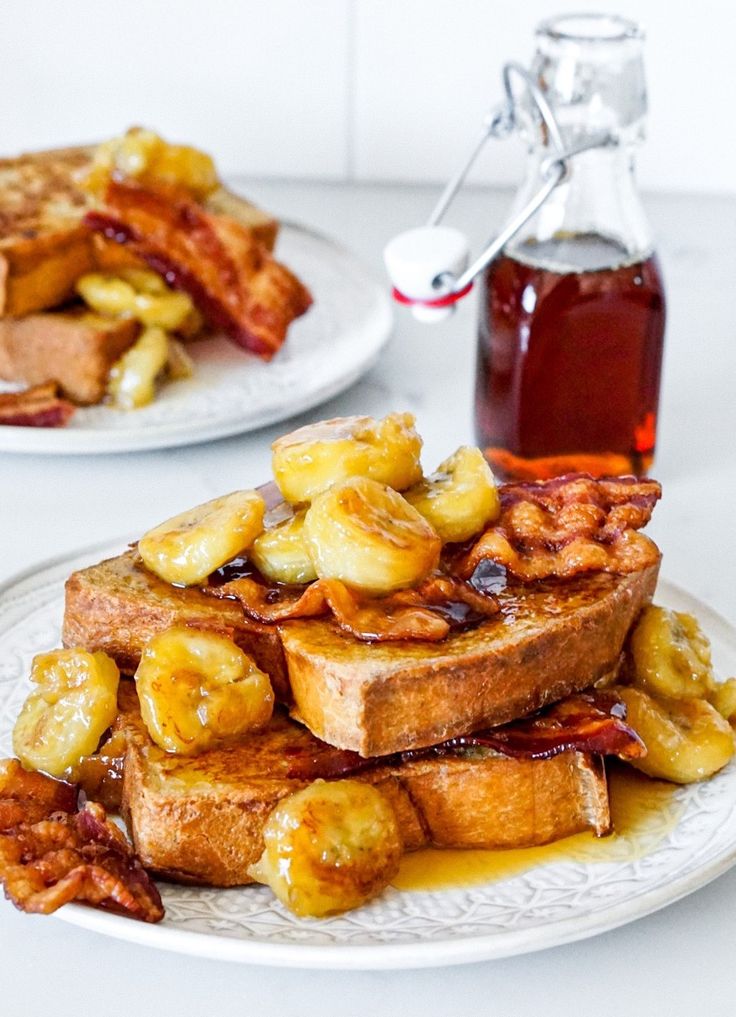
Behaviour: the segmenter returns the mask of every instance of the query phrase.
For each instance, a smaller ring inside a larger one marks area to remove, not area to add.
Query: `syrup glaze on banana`
[[[499,500],[492,474],[479,450],[463,447],[441,465],[437,473],[424,480],[419,462],[421,443],[410,414],[392,414],[378,422],[366,417],[335,419],[301,429],[274,442],[273,472],[284,501],[271,507],[264,520],[264,528],[246,554],[236,556],[210,574],[206,586],[212,588],[247,579],[266,587],[272,604],[296,599],[293,588],[320,579],[343,582],[353,597],[389,611],[394,605],[390,598],[395,592],[419,587],[430,576],[445,577],[453,555],[442,555],[442,546],[473,537],[498,514]],[[494,610],[494,593],[485,578],[471,577],[466,593],[439,602],[435,596],[430,608],[446,621],[446,630],[466,630],[482,623]],[[487,596],[488,604],[479,609],[478,594]],[[378,638],[377,633],[367,631],[357,638]]]

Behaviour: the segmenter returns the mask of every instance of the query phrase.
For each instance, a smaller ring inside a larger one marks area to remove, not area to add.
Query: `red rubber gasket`
[[[472,280],[461,291],[453,292],[433,300],[426,300],[414,299],[407,296],[394,287],[392,290],[393,299],[404,305],[411,306],[421,306],[431,308],[443,308],[452,305],[465,296],[470,292],[473,286]]]

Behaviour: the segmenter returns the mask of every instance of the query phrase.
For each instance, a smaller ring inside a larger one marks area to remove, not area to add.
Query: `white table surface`
[[[417,972],[331,973],[267,970],[168,954],[102,938],[51,919],[29,918],[0,902],[0,1012],[9,1017],[115,1015],[248,1014],[311,1017],[378,1015],[545,1015],[730,1015],[736,1012],[733,954],[736,928],[736,870],[656,915],[592,940],[504,961]],[[736,519],[736,338],[734,324],[736,199],[694,196],[650,197],[646,203],[658,238],[670,303],[659,446],[654,473],[664,484],[664,496],[649,530],[664,550],[663,574],[736,621],[735,543],[732,530]],[[109,456],[51,458],[0,454],[0,581],[43,560],[145,528],[185,507],[267,476],[270,441],[286,428],[280,425],[249,435],[177,450]],[[462,442],[472,441],[472,383],[474,366],[475,308],[471,297],[449,323],[429,328],[399,312],[394,338],[380,363],[347,393],[292,423],[342,414],[412,410],[425,440],[425,463],[431,467]],[[423,221],[436,192],[417,188],[252,182],[240,188],[277,215],[310,224],[344,241],[379,275],[383,243],[395,232]],[[460,197],[452,219],[479,242],[497,226],[508,195],[472,189]]]

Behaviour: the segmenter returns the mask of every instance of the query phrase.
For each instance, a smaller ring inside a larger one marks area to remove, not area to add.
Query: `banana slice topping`
[[[657,605],[649,605],[644,609],[631,637],[631,648],[636,684],[652,694],[680,699],[691,698],[704,698],[715,687],[709,642],[693,615],[677,612]]]
[[[183,586],[196,586],[227,561],[247,551],[263,528],[264,502],[258,491],[233,491],[189,510],[149,530],[138,542],[138,550],[146,568],[167,582]]]
[[[169,341],[165,332],[159,327],[149,327],[144,330],[136,341],[116,362],[110,371],[107,387],[107,393],[114,406],[120,409],[129,410],[140,408],[151,403],[155,395],[156,381],[166,367],[169,357]]]
[[[462,446],[439,466],[437,472],[424,479],[405,492],[405,497],[433,527],[444,543],[464,541],[479,533],[500,514],[500,501],[492,472],[481,452],[478,448]]]
[[[55,777],[62,777],[67,769],[77,765],[81,759],[95,752],[105,730],[112,725],[117,715],[117,693],[120,674],[114,661],[103,652],[90,653],[82,649],[62,649],[36,656],[32,662],[31,680],[35,686],[23,705],[13,730],[13,750],[25,768],[44,771]]]
[[[384,594],[412,586],[427,576],[438,564],[441,541],[427,521],[399,494],[391,488],[368,478],[360,477],[337,484],[317,497],[306,513],[304,531],[318,578],[341,580],[349,586],[372,594]]]
[[[634,766],[653,777],[684,784],[705,779],[723,768],[735,754],[734,735],[729,724],[713,706],[701,699],[677,699],[661,697],[656,698],[634,687],[616,689],[627,708],[627,722],[645,743],[648,752],[643,758],[631,761]]]
[[[231,559],[247,551],[262,531],[265,508],[264,500],[255,490],[234,492],[218,498],[173,517],[150,530],[138,543],[138,550],[147,568],[167,582],[187,586],[200,584],[214,571]]]
[[[182,325],[192,312],[193,306],[191,299],[187,294],[170,289],[158,274],[143,269],[122,269],[114,273],[89,273],[81,277],[76,284],[76,290],[89,307],[101,314],[116,317],[134,318],[146,326],[155,326],[166,330],[175,331]]]
[[[305,584],[317,579],[317,574],[309,552],[309,548],[304,533],[305,510],[295,512],[280,510],[274,510],[266,515],[264,532],[255,540],[249,552],[248,557],[263,575],[272,581],[287,584]]]
[[[326,782],[320,780],[282,800],[271,813],[264,829],[265,848],[259,860],[248,872],[256,881],[268,884],[282,903],[298,915],[319,917],[359,907],[382,891],[397,872],[402,852],[402,843],[393,808],[378,790],[371,785],[353,780]]]
[[[144,650],[135,676],[143,720],[154,742],[168,753],[193,754],[236,739],[248,732],[263,728],[271,718],[274,698],[269,678],[247,655],[228,638],[219,634],[182,627],[173,627],[150,640]]]
[[[284,498],[293,504],[309,502],[333,484],[355,477],[368,477],[401,492],[421,479],[420,455],[422,442],[414,427],[414,417],[408,413],[393,413],[379,421],[367,416],[337,418],[301,428],[278,439],[272,444],[274,478]]]
[[[716,684],[709,696],[709,700],[722,716],[732,724],[736,724],[736,678],[730,678],[723,682]]]

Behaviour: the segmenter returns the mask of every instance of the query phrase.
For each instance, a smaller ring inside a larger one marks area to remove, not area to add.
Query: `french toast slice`
[[[134,551],[72,574],[66,584],[63,644],[108,652],[124,672],[133,673],[145,643],[155,634],[178,622],[228,633],[271,677],[278,699],[293,703],[293,712],[321,741],[368,757],[430,746],[455,736],[515,719],[591,686],[617,667],[627,632],[643,606],[652,599],[659,565],[626,575],[595,573],[569,580],[509,586],[499,594],[501,612],[469,631],[452,633],[440,643],[363,643],[342,632],[332,620],[318,619],[266,625],[247,618],[236,601],[212,599],[196,589],[177,589],[143,569]]]
[[[53,312],[37,312],[18,318],[0,317],[0,378],[34,385],[52,379],[57,382],[65,396],[81,405],[99,403],[105,394],[110,368],[135,341],[141,327],[132,319],[109,319],[79,309]]]
[[[472,730],[495,726],[522,717],[592,685],[616,669],[627,633],[642,608],[652,599],[657,579],[658,565],[631,574],[591,573],[573,579],[510,585],[498,593],[501,612],[469,631],[452,633],[440,643],[389,643],[359,644],[332,622],[317,620],[293,621],[282,625],[281,635],[295,715],[321,740],[367,757],[429,746]]]
[[[29,154],[0,161],[0,314],[16,316],[59,306],[72,296],[76,280],[94,266],[91,235],[81,222],[88,202],[77,181],[79,174],[89,162],[89,151],[82,148],[69,148]]]
[[[263,853],[263,825],[279,800],[311,783],[308,778],[291,776],[295,762],[306,757],[318,763],[321,755],[333,751],[280,710],[265,731],[250,735],[231,748],[211,750],[194,757],[169,755],[153,744],[140,717],[134,684],[121,682],[119,727],[128,741],[124,769],[122,810],[137,853],[146,869],[167,879],[213,886],[234,886],[252,882],[247,870]],[[426,846],[465,848],[508,848],[544,844],[587,829],[604,836],[611,828],[606,779],[601,756],[569,750],[547,759],[516,759],[488,750],[383,765],[354,777],[375,784],[394,806],[406,851]]]
[[[194,588],[175,588],[139,566],[137,551],[129,550],[123,554],[72,574],[66,582],[62,637],[65,646],[80,646],[105,651],[114,659],[123,673],[132,674],[136,669],[144,646],[156,634],[176,624],[191,625],[226,635],[253,657],[260,668],[269,674],[276,694],[284,701],[289,697],[285,663],[279,633],[275,627],[255,622],[245,617],[238,604],[230,601],[216,601]]]
[[[82,224],[83,217],[92,207],[91,198],[80,185],[90,168],[95,146],[81,146],[32,153],[0,160],[0,315],[17,316],[58,307],[73,297],[75,283],[81,275],[96,268],[113,269],[122,265],[142,264],[127,251],[103,238],[95,240],[90,230]],[[202,204],[203,209],[215,215],[226,215],[249,229],[256,240],[271,252],[278,232],[276,220],[226,188],[220,186]]]

